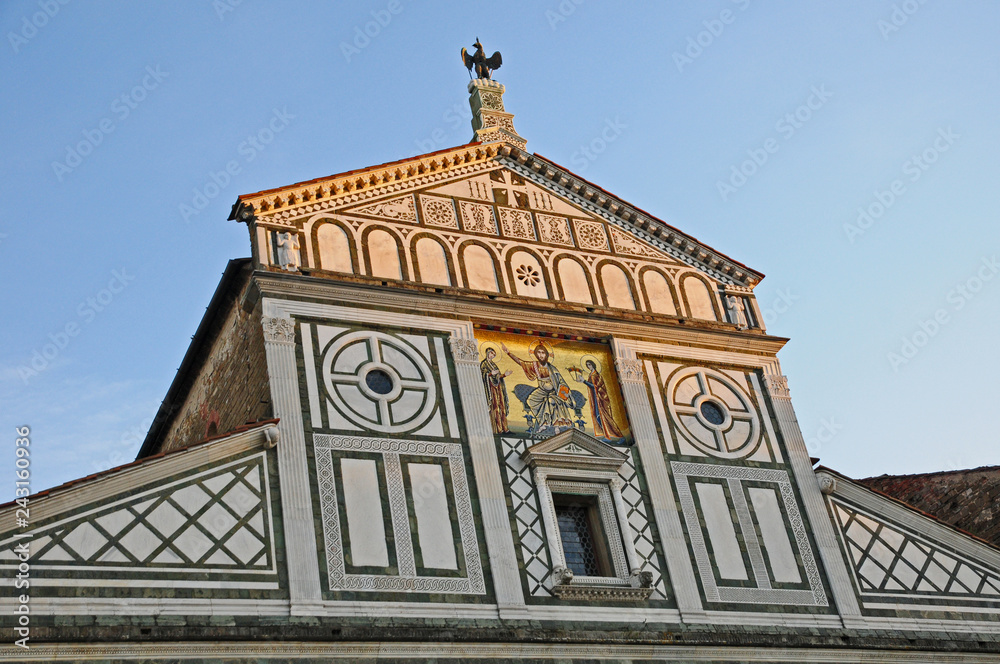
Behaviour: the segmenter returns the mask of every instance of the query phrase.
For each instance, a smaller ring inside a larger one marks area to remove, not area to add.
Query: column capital
[[[791,399],[786,376],[765,374],[764,377],[764,383],[769,393],[772,398]]]
[[[452,355],[456,363],[479,363],[479,355],[478,344],[475,339],[467,339],[453,336],[449,338]]]
[[[295,337],[295,324],[293,319],[289,318],[272,317],[264,316],[261,321],[265,342],[270,343],[294,345]]]
[[[623,383],[629,382],[644,383],[644,374],[643,365],[641,360],[624,358],[619,357],[615,359],[615,366],[618,373],[619,381]]]

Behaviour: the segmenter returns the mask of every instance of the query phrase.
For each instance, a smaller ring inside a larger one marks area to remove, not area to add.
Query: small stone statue
[[[653,576],[652,572],[647,570],[634,570],[630,576],[630,585],[635,588],[649,588],[652,586]]]
[[[560,566],[555,568],[552,573],[553,585],[567,585],[571,583],[574,576],[572,570],[567,567]]]
[[[499,50],[490,57],[486,59],[481,42],[477,38],[474,46],[476,50],[471,56],[463,46],[461,53],[463,62],[469,71],[471,76],[473,68],[475,70],[476,78],[485,79],[491,79],[491,71],[498,69],[503,62]]]
[[[300,266],[300,243],[297,235],[290,232],[278,233],[277,246],[278,244],[278,263],[283,270],[294,271],[298,271]]]
[[[741,297],[734,295],[726,295],[726,303],[730,316],[731,321],[737,325],[738,329],[746,329],[749,327],[744,304]]]

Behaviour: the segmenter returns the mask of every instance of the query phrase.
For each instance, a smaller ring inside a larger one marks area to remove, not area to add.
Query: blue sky
[[[246,228],[225,219],[237,195],[450,147],[470,140],[465,71],[457,54],[477,37],[505,58],[496,78],[508,87],[505,101],[529,147],[768,276],[756,290],[771,333],[792,339],[780,354],[804,436],[824,464],[855,477],[1000,464],[996,423],[1000,303],[998,203],[1000,4],[986,1],[740,2],[599,3],[592,0],[489,3],[187,1],[158,3],[9,0],[2,3],[0,134],[5,155],[0,165],[0,278],[6,284],[0,340],[0,450],[8,447],[13,481],[14,426],[31,425],[35,491],[132,459],[229,259],[249,255]],[[272,124],[280,129],[266,145],[246,140]],[[616,126],[614,141],[595,144],[609,124]]]

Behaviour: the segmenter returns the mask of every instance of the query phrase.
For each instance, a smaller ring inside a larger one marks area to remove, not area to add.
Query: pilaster
[[[764,373],[764,383],[772,403],[779,430],[787,449],[790,464],[800,490],[800,495],[832,590],[834,601],[845,627],[857,628],[865,625],[854,588],[847,571],[847,564],[838,543],[836,533],[824,500],[822,490],[815,473],[792,405],[786,377],[777,373]],[[772,368],[777,369],[777,363]]]
[[[292,318],[272,317],[265,314],[262,323],[270,387],[275,416],[280,419],[278,426],[282,443],[277,446],[279,480],[291,609],[292,615],[311,615],[321,604],[321,594],[316,535],[313,517],[301,405],[299,396],[295,347],[295,324]]]
[[[614,341],[615,364],[636,448],[640,456],[652,504],[654,517],[662,544],[670,581],[682,619],[694,618],[700,621],[705,617],[679,514],[679,510],[672,493],[667,468],[646,387],[646,380],[642,362],[638,360],[633,350]]]

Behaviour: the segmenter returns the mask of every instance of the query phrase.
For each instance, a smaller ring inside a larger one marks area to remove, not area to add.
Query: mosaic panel
[[[610,351],[606,345],[476,330],[481,359],[480,367],[494,432],[498,434],[511,433],[540,440],[572,428],[579,429],[606,443],[622,445],[631,444],[631,435]]]

